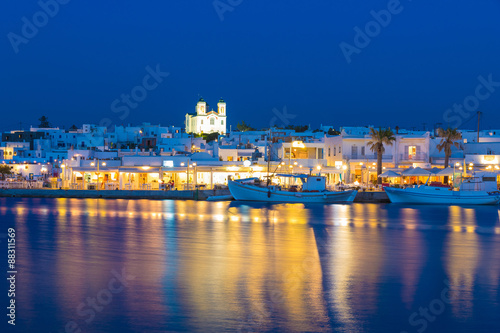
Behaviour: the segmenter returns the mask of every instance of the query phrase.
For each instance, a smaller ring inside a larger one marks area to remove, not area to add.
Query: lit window
[[[409,159],[411,159],[415,157],[416,155],[417,147],[415,146],[409,146],[408,149],[408,155]]]

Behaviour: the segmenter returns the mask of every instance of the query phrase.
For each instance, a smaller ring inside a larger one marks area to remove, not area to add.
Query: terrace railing
[[[403,161],[427,161],[428,157],[429,156],[425,153],[418,153],[414,154],[400,154],[400,160]]]

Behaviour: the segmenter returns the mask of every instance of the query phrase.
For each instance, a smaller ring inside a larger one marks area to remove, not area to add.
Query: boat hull
[[[207,198],[207,201],[230,201],[234,199],[232,195],[221,195],[219,196],[211,196]]]
[[[385,190],[389,198],[392,203],[419,204],[436,204],[459,205],[497,205],[500,201],[500,196],[496,195],[491,195],[484,191],[452,191],[447,189],[430,187],[431,186],[421,187],[402,189],[387,187]]]
[[[273,202],[307,203],[349,203],[353,201],[358,191],[343,191],[335,192],[331,191],[317,192],[291,192],[274,190],[264,187],[239,183],[241,182],[229,181],[228,186],[230,191],[235,200],[244,201]]]

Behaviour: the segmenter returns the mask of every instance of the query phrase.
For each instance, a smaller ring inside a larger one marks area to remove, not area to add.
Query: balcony
[[[302,167],[307,168],[314,168],[318,165],[326,166],[327,164],[327,160],[325,159],[291,159],[291,161],[287,160],[288,159],[283,159],[283,160],[287,165],[290,161],[292,165],[296,162],[297,162],[297,166],[303,165],[302,166]]]
[[[360,161],[369,160],[377,160],[377,155],[375,154],[369,154],[365,155],[359,154],[349,154],[351,155],[344,154],[343,157],[350,160],[362,160]],[[391,155],[382,154],[382,161],[391,161],[393,160],[393,156]]]
[[[425,153],[417,153],[415,154],[400,154],[400,160],[403,161],[407,161],[414,162],[412,161],[426,162],[428,159],[428,155]]]

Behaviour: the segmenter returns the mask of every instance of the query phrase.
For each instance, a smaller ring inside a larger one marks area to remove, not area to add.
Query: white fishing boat
[[[489,175],[485,173],[475,177],[464,178],[459,188],[454,189],[443,187],[437,187],[425,185],[415,186],[402,189],[400,188],[386,187],[385,190],[389,198],[392,203],[421,204],[438,204],[461,205],[496,205],[500,203],[500,194],[497,189],[496,174]]]
[[[326,188],[326,177],[322,176],[308,175],[277,175],[281,177],[290,177],[300,179],[302,186],[292,186],[287,189],[283,189],[277,185],[260,185],[258,182],[253,184],[246,179],[233,181],[229,181],[228,186],[231,193],[235,200],[244,201],[273,202],[308,203],[348,203],[353,201],[356,196],[357,192],[353,190],[343,191],[328,191]]]

